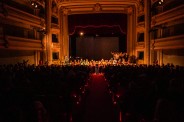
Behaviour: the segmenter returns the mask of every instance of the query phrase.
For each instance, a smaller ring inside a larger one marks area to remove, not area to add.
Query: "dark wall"
[[[77,34],[81,31],[82,31],[86,34],[96,34],[100,35],[113,34],[111,33],[120,35],[123,34],[123,35],[126,34],[127,28],[127,16],[126,14],[114,13],[99,13],[97,14],[79,14],[69,15],[68,18],[68,23],[69,33],[70,35]]]
[[[70,44],[74,46],[70,46],[75,48],[71,49],[71,51],[74,52],[69,54],[75,54],[77,55],[70,55],[72,56],[81,57],[85,59],[94,60],[101,60],[102,58],[104,59],[108,59],[112,58],[111,52],[115,52],[119,51],[119,37],[77,37],[76,40],[71,40],[73,44]],[[77,45],[74,45],[75,44]]]

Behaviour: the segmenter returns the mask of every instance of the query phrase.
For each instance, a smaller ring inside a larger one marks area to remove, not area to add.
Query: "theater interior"
[[[184,0],[1,0],[0,3],[0,122],[184,122],[184,82]]]

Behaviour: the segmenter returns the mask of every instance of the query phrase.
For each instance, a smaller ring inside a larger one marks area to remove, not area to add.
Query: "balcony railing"
[[[24,38],[31,39],[36,39],[41,40],[42,39],[42,35],[41,32],[37,32],[37,31],[33,29],[31,30],[32,29],[27,29],[23,28],[10,25],[6,25],[6,28],[3,28],[5,36],[6,35],[11,36]]]
[[[20,4],[14,1],[10,0],[3,0],[5,1],[1,2],[1,4],[12,7],[13,8],[17,9],[24,12],[37,16],[43,18],[45,17],[45,12],[44,8],[33,8],[30,6],[29,5],[27,6],[23,4]]]
[[[184,23],[175,25],[167,27],[166,27],[159,29],[154,30],[152,33],[152,39],[156,39],[169,37],[173,36],[184,35],[184,30],[183,26],[184,28]]]
[[[24,5],[23,5],[11,0],[4,0],[3,3],[4,4],[5,4],[12,7],[23,11],[31,14],[34,14],[34,10],[31,8]]]
[[[152,9],[151,10],[152,16],[154,16],[167,11],[177,7],[184,4],[184,1],[182,0],[172,0],[174,1],[167,3],[162,4],[164,5],[160,5],[156,2],[152,5]]]

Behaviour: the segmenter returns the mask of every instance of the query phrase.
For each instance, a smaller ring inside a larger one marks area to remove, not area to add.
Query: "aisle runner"
[[[114,117],[113,106],[111,101],[111,97],[109,95],[107,91],[107,84],[103,75],[101,74],[93,74],[91,77],[90,85],[89,88],[90,92],[87,98],[86,103],[84,117],[84,122],[115,122]]]

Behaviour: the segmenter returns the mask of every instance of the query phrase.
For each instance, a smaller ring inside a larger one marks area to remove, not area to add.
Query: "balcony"
[[[177,49],[184,48],[184,40],[183,42],[184,35],[180,35],[176,36],[168,37],[158,39],[152,40],[152,42],[154,45],[154,49]]]
[[[152,27],[160,25],[165,23],[179,19],[184,17],[184,6],[183,4],[177,7],[161,13],[152,17],[152,25],[151,25]]]
[[[26,12],[16,8],[12,7],[8,5],[4,5],[4,7],[1,13],[0,12],[0,16],[2,20],[5,23],[9,21],[13,21],[15,22],[11,24],[14,24],[16,22],[22,23],[33,26],[42,28],[44,26],[45,20],[42,18],[32,14]]]
[[[160,5],[159,1],[154,2],[152,5],[152,13],[151,11],[152,15],[153,16],[166,12],[178,7],[184,4],[184,1],[182,0],[166,0],[168,1],[165,1],[161,4]]]
[[[7,48],[11,49],[22,50],[43,50],[43,45],[41,41],[42,40],[37,40],[29,39],[18,37],[10,36],[6,36],[5,39],[7,42]]]

